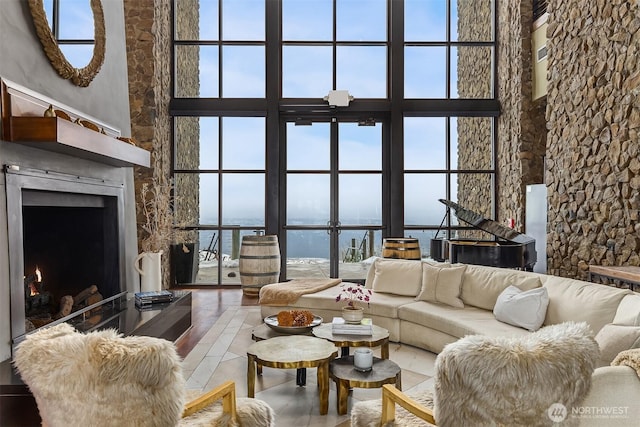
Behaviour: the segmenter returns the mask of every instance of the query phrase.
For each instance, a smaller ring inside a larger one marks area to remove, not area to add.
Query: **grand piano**
[[[433,239],[431,246],[431,257],[439,261],[443,261],[448,258],[451,263],[459,263],[483,265],[496,267],[521,269],[531,271],[537,260],[537,254],[535,248],[535,239],[488,219],[477,213],[461,206],[454,202],[444,199],[439,199],[439,201],[452,209],[459,220],[487,233],[494,235],[498,239],[492,240],[455,239],[444,240]]]

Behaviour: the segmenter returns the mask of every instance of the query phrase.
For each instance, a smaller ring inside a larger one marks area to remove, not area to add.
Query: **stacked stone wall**
[[[176,139],[179,139],[179,149],[174,150],[177,168],[196,170],[200,167],[200,123],[198,117],[178,117],[174,121]],[[175,201],[175,224],[180,225],[195,225],[199,224],[200,186],[199,174],[182,174],[176,177],[175,188],[179,190],[180,195]],[[198,46],[188,49],[176,49],[175,54],[176,68],[185,71],[178,74],[175,83],[180,89],[181,96],[198,98],[200,94],[200,50]],[[175,11],[176,17],[176,29],[178,38],[184,40],[199,40],[199,6],[200,0],[181,0]],[[189,243],[197,241],[197,232],[182,235]]]
[[[549,74],[547,119],[549,132],[546,178],[548,189],[548,236],[549,272],[556,275],[586,278],[589,264],[608,265],[640,265],[640,145],[639,141],[640,115],[640,12],[637,0],[598,0],[587,3],[580,0],[553,0],[549,2],[548,57]]]
[[[491,123],[491,119],[479,117],[457,117],[457,149],[458,169],[469,170],[492,170],[493,141]],[[459,98],[478,99],[492,97],[492,83],[493,65],[490,47],[472,46],[458,46],[457,51],[457,89]],[[458,39],[462,41],[492,41],[492,2],[480,2],[468,0],[461,0],[457,2],[458,21],[457,25]],[[469,174],[462,173],[457,175],[458,183],[457,200],[460,205],[490,218],[492,214],[492,180],[490,174]],[[460,233],[459,238],[487,238],[478,232],[467,231]]]
[[[497,127],[497,153],[493,152],[493,135],[492,120],[485,118],[458,118],[458,161],[460,169],[485,170],[497,169],[495,182],[497,205],[497,213],[491,201],[494,182],[488,174],[459,176],[457,197],[460,204],[497,221],[504,222],[511,218],[515,219],[516,229],[524,231],[526,185],[543,182],[543,167],[546,140],[545,107],[544,102],[533,103],[532,99],[531,50],[532,2],[515,0],[506,0],[498,3],[498,85],[497,96],[502,108]],[[460,48],[458,52],[458,92],[461,98],[487,98],[491,96],[491,76],[493,65],[490,55],[481,48]],[[458,26],[459,40],[492,40],[491,2],[476,2],[467,0],[458,2]]]
[[[124,4],[131,117],[132,136],[137,140],[139,146],[151,152],[152,160],[151,168],[135,167],[135,178],[139,248],[144,248],[143,241],[149,241],[149,237],[144,230],[145,217],[143,213],[143,186],[158,197],[170,197],[171,179],[171,129],[169,113],[169,107],[171,80],[171,24],[170,3],[162,0],[125,0]],[[153,245],[154,250],[162,250],[166,255],[162,257],[163,287],[170,287],[170,273],[169,246],[172,242],[168,239],[156,239]],[[152,208],[151,217],[166,219],[172,218],[170,210],[171,203],[157,203]],[[163,228],[156,233],[161,236],[170,236],[174,235],[170,228],[174,221],[159,220]]]
[[[129,98],[131,121],[131,136],[136,140],[139,147],[151,151],[154,135],[155,98],[152,80],[154,57],[154,37],[153,33],[154,17],[153,0],[124,0],[126,26],[127,62],[128,66]],[[136,200],[139,201],[142,184],[150,181],[154,171],[148,168],[136,167],[134,171],[136,192]],[[139,224],[141,221],[141,210],[137,208]]]
[[[496,181],[498,209],[496,220],[503,223],[514,218],[516,230],[524,233],[526,196],[526,185],[542,183],[546,139],[545,102],[532,102],[532,54],[531,39],[533,19],[532,2],[528,0],[505,0],[498,2],[498,97],[501,107],[501,114],[498,119],[497,170],[497,177]]]

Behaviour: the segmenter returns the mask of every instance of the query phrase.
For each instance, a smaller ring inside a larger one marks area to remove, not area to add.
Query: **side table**
[[[329,365],[329,374],[336,384],[337,396],[337,408],[338,414],[343,415],[347,413],[347,404],[349,389],[354,387],[363,388],[378,388],[385,384],[393,384],[401,391],[401,370],[399,366],[391,360],[374,357],[372,370],[368,372],[362,372],[355,370],[353,364],[354,360],[353,356],[339,358],[331,361]]]
[[[316,337],[325,339],[331,341],[338,347],[342,348],[341,357],[349,356],[349,347],[381,347],[381,357],[384,359],[389,359],[389,331],[379,326],[373,325],[373,333],[371,336],[357,335],[332,334],[332,323],[324,323],[312,329],[312,334]]]
[[[274,330],[264,323],[252,329],[252,340],[257,341],[265,340],[279,336],[290,336],[290,334],[281,333]],[[306,368],[298,368],[296,371],[296,385],[301,386],[306,386]],[[260,375],[262,374],[262,365],[258,364],[257,367],[257,374]],[[305,334],[309,336],[312,334],[310,332]]]
[[[248,364],[247,375],[248,397],[255,397],[256,364],[279,369],[317,368],[317,379],[320,395],[320,414],[325,415],[328,411],[329,381],[329,362],[337,356],[337,351],[333,343],[318,338],[302,335],[291,335],[287,336],[281,336],[259,341],[249,346],[247,350]]]

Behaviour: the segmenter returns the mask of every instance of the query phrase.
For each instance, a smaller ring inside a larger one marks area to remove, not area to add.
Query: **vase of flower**
[[[342,316],[347,323],[360,323],[364,314],[364,310],[360,303],[364,303],[369,304],[372,291],[359,284],[345,282],[340,285],[340,290],[335,302],[346,301],[347,305],[342,308]]]
[[[362,307],[352,306],[347,306],[342,307],[342,316],[347,323],[360,323],[363,318],[364,314],[364,310]]]

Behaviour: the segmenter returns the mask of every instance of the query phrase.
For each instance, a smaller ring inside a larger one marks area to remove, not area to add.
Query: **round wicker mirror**
[[[67,59],[61,50],[53,34],[44,9],[43,0],[28,0],[30,10],[36,31],[44,50],[52,65],[61,77],[71,80],[76,86],[87,87],[99,71],[104,61],[106,41],[104,15],[101,0],[90,0],[91,8],[93,12],[94,26],[94,37],[95,41],[92,58],[86,66],[82,68],[75,68]]]

